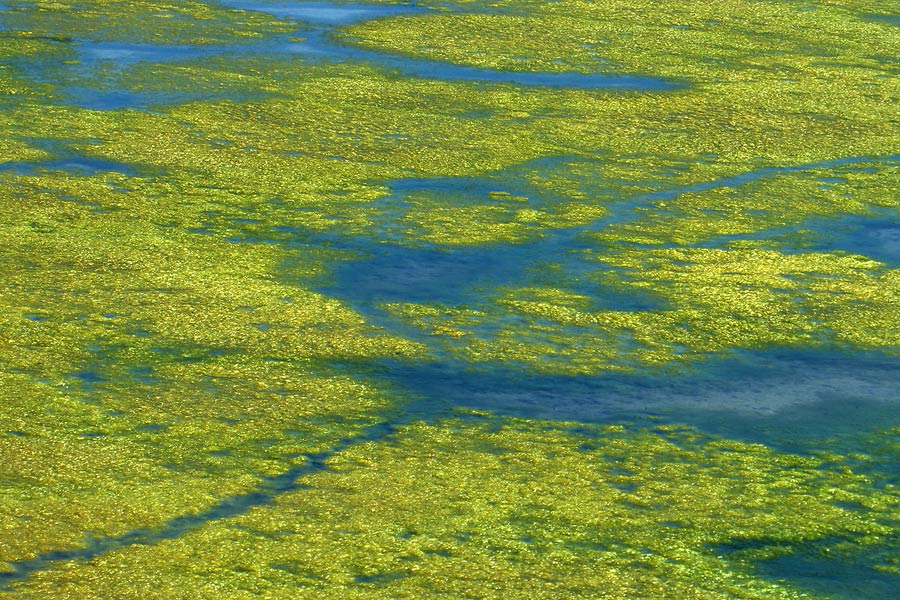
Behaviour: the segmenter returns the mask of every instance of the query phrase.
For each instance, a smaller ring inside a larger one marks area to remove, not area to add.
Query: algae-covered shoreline
[[[900,121],[900,29],[893,3],[870,0],[674,2],[483,0],[417,3],[21,1],[0,4],[0,490],[0,598],[887,598],[899,586],[900,414],[895,384],[900,378]]]

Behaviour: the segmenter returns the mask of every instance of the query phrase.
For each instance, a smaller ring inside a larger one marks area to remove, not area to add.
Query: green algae
[[[277,281],[274,275],[285,254],[273,246],[228,244],[211,236],[193,234],[171,225],[191,226],[206,206],[158,194],[155,185],[112,173],[80,178],[56,171],[32,176],[4,175],[2,246],[3,395],[6,402],[2,430],[5,529],[3,561],[23,560],[56,548],[79,546],[86,536],[112,536],[134,528],[155,526],[175,516],[207,509],[218,498],[248,491],[265,475],[276,474],[364,428],[389,406],[387,396],[370,386],[322,370],[321,361],[416,353],[416,345],[380,333],[338,302],[299,286],[300,267],[292,284]],[[309,252],[305,270],[311,276],[321,269]]]
[[[18,59],[41,57],[47,60],[63,60],[72,56],[69,52],[61,48],[58,40],[20,31],[0,31],[0,102],[4,106],[21,104],[25,102],[40,102],[53,95],[53,87],[46,83],[30,81],[23,71],[12,64]],[[4,137],[4,146],[15,142]]]
[[[501,70],[602,72],[609,71],[649,73],[707,82],[765,77],[771,78],[821,75],[819,67],[833,57],[844,65],[877,71],[892,68],[875,57],[892,55],[896,50],[900,33],[888,24],[863,19],[860,11],[873,9],[860,2],[819,3],[815,10],[807,10],[808,4],[768,2],[720,2],[713,5],[618,1],[601,4],[579,0],[548,3],[511,3],[491,5],[494,10],[396,17],[363,23],[346,29],[349,40],[369,48]]]
[[[43,159],[49,158],[49,154],[45,151],[35,147],[32,145],[20,140],[13,140],[5,139],[0,142],[0,164],[7,162],[20,162],[39,161]]]
[[[593,37],[606,39],[604,56],[620,70],[686,78],[694,84],[691,90],[608,98],[587,92],[577,103],[596,105],[595,110],[574,111],[558,131],[574,142],[586,136],[572,131],[580,125],[590,127],[591,137],[619,156],[641,153],[671,157],[715,155],[719,169],[728,168],[730,162],[792,164],[848,155],[889,154],[896,149],[896,139],[875,151],[881,133],[894,137],[886,109],[898,94],[892,65],[872,58],[877,55],[894,56],[900,41],[898,30],[853,17],[845,9],[824,7],[804,12],[801,5],[778,3],[718,3],[714,6],[619,3],[557,2],[522,5],[529,18],[490,12],[486,14],[436,14],[371,21],[348,29],[349,40],[381,50],[409,52],[416,56],[505,69],[568,70],[579,67],[581,54],[568,46],[568,36],[574,45],[591,46]],[[695,28],[673,28],[682,21],[686,25],[714,20],[718,24]],[[412,51],[421,35],[429,38],[427,52]],[[486,20],[498,21],[491,35],[483,35]],[[858,153],[848,147],[864,140],[869,149]],[[503,60],[505,49],[525,56]],[[563,108],[573,96],[559,93]],[[509,37],[527,38],[530,43],[513,43]],[[556,65],[558,51],[570,58]],[[569,26],[572,19],[583,21],[584,27]],[[727,56],[729,51],[739,51],[740,57]],[[591,48],[589,62],[596,62]],[[517,2],[500,8],[516,8]]]
[[[159,3],[142,0],[101,1],[83,0],[59,2],[37,0],[19,2],[1,15],[6,29],[25,31],[36,35],[55,38],[70,43],[77,40],[122,41],[130,43],[203,45],[229,43],[293,30],[290,25],[259,13],[231,10],[200,2]]]
[[[528,200],[501,193],[487,200],[489,204],[469,206],[448,203],[446,199],[437,197],[433,194],[412,196],[408,200],[411,206],[403,217],[404,237],[440,244],[455,245],[466,245],[495,242],[501,240],[507,242],[521,242],[533,237],[536,229],[549,222],[556,224],[560,221],[544,211],[522,206],[522,200]]]
[[[860,256],[819,253],[789,254],[757,249],[679,249],[653,250],[631,249],[598,255],[597,282],[626,296],[651,294],[658,298],[663,308],[599,310],[588,305],[586,297],[556,288],[514,288],[476,307],[404,304],[385,305],[386,310],[436,337],[444,349],[473,362],[509,362],[552,373],[597,373],[607,369],[630,370],[651,364],[675,366],[736,349],[758,349],[782,346],[813,347],[856,347],[896,353],[900,344],[900,331],[896,326],[898,299],[898,272]]]
[[[387,358],[422,359],[421,345],[376,327],[345,304],[312,288],[351,253],[309,243],[285,247],[313,231],[379,239],[392,178],[477,176],[520,170],[534,188],[564,201],[541,203],[502,186],[462,207],[445,194],[419,193],[401,218],[405,245],[525,243],[555,228],[580,226],[610,215],[619,201],[753,171],[838,158],[896,154],[899,140],[893,106],[900,102],[896,68],[881,57],[897,55],[898,29],[859,16],[886,8],[874,2],[819,2],[816,12],[781,3],[723,3],[707,6],[504,2],[495,7],[536,12],[532,18],[513,14],[453,14],[383,20],[348,29],[364,46],[492,68],[555,71],[611,69],[690,79],[694,87],[659,93],[570,90],[402,78],[373,66],[230,58],[101,70],[92,84],[135,91],[223,90],[254,99],[174,103],[149,110],[97,111],[46,103],[53,89],[5,62],[11,58],[72,59],[75,39],[163,44],[233,44],[293,28],[270,17],[198,4],[40,2],[2,15],[11,32],[0,32],[3,162],[31,162],[37,174],[2,173],[0,246],[2,337],[2,562],[16,561],[200,512],[358,434],[397,408],[401,395],[334,366]],[[835,554],[877,544],[895,528],[896,490],[878,470],[896,460],[895,434],[856,440],[826,459],[794,457],[756,446],[680,433],[601,428],[586,437],[552,423],[462,420],[405,427],[394,439],[351,447],[274,504],[153,545],[123,548],[92,560],[49,566],[2,596],[145,597],[450,597],[520,597],[801,598],[803,593],[756,576],[754,563],[836,535]],[[642,205],[635,218],[583,237],[598,268],[592,282],[659,299],[660,308],[600,310],[584,295],[555,285],[503,288],[468,306],[397,304],[386,307],[471,363],[515,363],[549,373],[586,373],[682,364],[737,348],[841,346],[895,352],[900,345],[898,273],[862,256],[820,252],[792,254],[770,239],[736,242],[723,249],[681,247],[721,236],[760,233],[816,215],[861,214],[896,205],[896,171],[872,162],[822,187],[833,168],[781,174],[733,190],[721,187]],[[39,165],[54,156],[35,139],[66,144],[86,157],[120,161],[125,169],[78,177]],[[714,548],[748,542],[751,549],[719,555]],[[524,167],[530,160],[569,156],[550,166]],[[872,568],[897,571],[889,556]]]
[[[500,597],[815,598],[787,583],[766,580],[755,572],[755,561],[790,553],[822,539],[838,556],[851,544],[877,547],[882,536],[890,534],[898,497],[889,490],[875,491],[840,458],[823,459],[779,453],[765,447],[705,436],[684,427],[644,428],[584,425],[505,419],[477,413],[433,424],[412,423],[384,441],[361,443],[330,458],[327,471],[305,477],[303,488],[282,495],[270,506],[256,508],[245,515],[209,524],[178,539],[122,549],[81,564],[60,565],[15,588],[15,597],[37,597],[51,590],[77,596],[86,592],[119,597],[182,597],[187,589],[195,597],[343,598],[434,597]],[[744,545],[751,551],[724,551]]]
[[[675,244],[690,245],[724,236],[734,237],[732,244],[738,244],[743,236],[751,234],[762,243],[768,239],[764,234],[766,230],[801,224],[816,217],[840,219],[853,214],[872,215],[875,209],[897,207],[896,187],[900,178],[900,170],[895,163],[886,165],[872,162],[834,169],[813,168],[806,170],[779,174],[738,186],[723,186],[700,192],[689,192],[641,208],[634,220],[621,224],[611,224],[601,232],[590,236],[595,243],[614,245],[624,243],[651,245]],[[790,245],[795,240],[788,237],[781,245]]]

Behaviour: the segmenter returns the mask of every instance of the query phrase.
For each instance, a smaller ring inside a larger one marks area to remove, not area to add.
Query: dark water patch
[[[81,370],[69,373],[73,386],[80,393],[79,396],[81,401],[91,404],[98,404],[97,392],[98,387],[105,383],[109,382],[109,379],[102,369],[102,360],[95,356],[85,364]]]
[[[868,508],[861,504],[856,502],[842,501],[832,502],[832,505],[838,508],[849,511],[860,513],[867,512]]]
[[[547,287],[582,295],[589,299],[587,310],[660,310],[666,307],[665,302],[645,289],[626,290],[603,283],[600,276],[610,268],[570,248],[566,239],[551,236],[531,243],[518,245],[492,244],[475,247],[414,247],[372,243],[360,252],[361,259],[336,263],[327,281],[316,290],[340,298],[379,325],[411,335],[409,325],[398,318],[391,317],[380,308],[389,303],[418,303],[487,310],[491,315],[482,320],[480,327],[512,325],[504,320],[525,318],[511,314],[501,318],[494,303],[509,290],[522,287]],[[433,345],[429,339],[418,339],[428,345]]]
[[[788,543],[774,539],[738,540],[711,549],[726,556],[771,548],[777,557],[753,562],[754,570],[762,576],[775,581],[787,583],[809,593],[837,600],[860,600],[896,598],[900,588],[900,574],[876,568],[880,566],[894,566],[900,549],[900,535],[894,533],[881,537],[878,545],[866,544],[853,538],[831,537],[799,543]]]
[[[838,251],[861,255],[891,266],[900,266],[900,208],[876,208],[866,215],[849,214],[810,218],[793,225],[760,231],[750,234],[720,236],[698,244],[697,247],[723,247],[738,241],[770,241],[773,247],[784,253],[829,252]]]
[[[200,235],[215,235],[217,232],[214,230],[207,227],[195,227],[187,229],[188,233]]]
[[[900,422],[900,359],[873,353],[847,353],[830,350],[739,351],[730,357],[712,359],[694,364],[690,372],[661,369],[644,369],[639,372],[607,372],[594,376],[537,374],[530,368],[499,364],[477,366],[461,361],[447,360],[424,363],[389,361],[379,363],[370,374],[422,399],[414,405],[420,417],[430,420],[457,407],[491,411],[514,417],[594,423],[629,422],[656,424],[663,422],[692,425],[704,431],[729,438],[765,444],[787,451],[809,451],[830,436],[865,434]]]
[[[95,371],[85,370],[80,371],[71,373],[71,377],[72,376],[78,379],[83,382],[88,383],[97,383],[107,381],[102,375]]]
[[[166,431],[169,427],[168,425],[155,423],[149,423],[147,424],[138,425],[135,430],[142,433],[157,433]]]
[[[459,248],[449,251],[443,248],[410,248],[392,245],[384,245],[376,248],[372,256],[362,261],[340,263],[334,273],[334,284],[321,290],[348,300],[353,304],[371,307],[388,302],[410,302],[415,303],[436,302],[451,305],[463,304],[472,297],[472,289],[489,288],[514,282],[522,277],[524,271],[535,257],[531,247],[527,246],[504,248],[502,252],[489,248]],[[524,257],[517,249],[529,255]]]
[[[404,578],[410,575],[411,573],[390,572],[392,573],[381,573],[369,575],[358,575],[353,578],[355,583],[364,585],[369,584],[380,585],[388,583],[395,580]]]
[[[865,14],[864,17],[869,20],[887,24],[900,27],[900,15],[886,14]],[[893,59],[896,60],[896,57]]]
[[[130,176],[138,176],[140,172],[134,167],[126,163],[84,156],[71,155],[67,157],[44,161],[35,161],[29,162],[19,161],[0,163],[0,171],[12,172],[18,175],[38,175],[44,172],[64,172],[77,176],[90,176],[105,173],[115,172]]]

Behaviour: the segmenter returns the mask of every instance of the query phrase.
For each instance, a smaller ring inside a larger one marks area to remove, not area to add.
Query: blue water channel
[[[201,62],[212,57],[239,58],[257,56],[288,58],[313,62],[356,63],[368,64],[402,76],[430,79],[589,89],[650,90],[661,91],[684,87],[686,83],[653,77],[619,73],[536,72],[495,70],[413,58],[367,50],[343,42],[334,35],[339,27],[377,18],[423,13],[427,10],[416,6],[347,4],[320,2],[285,3],[266,3],[236,0],[219,3],[228,8],[265,12],[277,17],[297,21],[298,31],[224,46],[206,45],[184,46],[81,39],[69,40],[61,39],[56,42],[73,53],[74,64],[60,65],[58,59],[16,59],[9,62],[16,68],[39,81],[55,84],[66,103],[99,110],[113,110],[127,108],[147,109],[157,105],[199,100],[222,99],[244,101],[260,97],[239,89],[213,90],[200,87],[174,90],[159,86],[144,86],[140,89],[124,89],[115,86],[115,73],[141,63]],[[0,30],[4,29],[3,10],[0,7]]]
[[[390,193],[376,203],[383,218],[367,235],[316,232],[299,227],[253,223],[251,229],[241,231],[244,223],[236,223],[231,243],[276,243],[291,247],[301,261],[304,247],[323,245],[344,252],[348,259],[337,263],[318,285],[318,291],[346,302],[370,322],[428,347],[432,359],[423,362],[383,361],[366,365],[355,363],[342,366],[355,376],[367,375],[405,391],[411,400],[407,409],[428,420],[458,405],[524,417],[595,422],[662,420],[674,423],[690,423],[707,431],[749,441],[762,442],[786,451],[807,452],[826,437],[869,431],[900,420],[900,365],[892,358],[824,346],[815,350],[786,348],[763,351],[739,351],[698,363],[674,377],[672,371],[641,368],[637,373],[606,373],[595,376],[540,375],[519,364],[473,364],[455,357],[426,332],[384,311],[383,304],[408,302],[477,309],[487,306],[505,288],[550,286],[590,297],[593,310],[666,310],[666,302],[647,292],[628,293],[602,284],[602,251],[586,235],[645,216],[656,204],[677,198],[680,194],[739,186],[786,174],[823,169],[896,168],[900,155],[881,157],[855,157],[777,168],[770,167],[681,187],[657,185],[655,190],[616,198],[615,185],[592,182],[594,194],[608,197],[607,216],[576,227],[542,230],[527,242],[486,244],[478,246],[445,246],[403,239],[397,222],[404,217],[410,194],[434,192],[451,203],[473,201],[498,191],[524,197],[535,207],[565,201],[527,183],[523,174],[536,171],[546,176],[572,158],[542,159],[478,177],[407,178],[388,182]],[[803,229],[805,245],[795,251],[836,251],[869,256],[891,267],[900,267],[900,216],[895,208],[880,208],[869,214],[810,219],[749,236],[727,236],[701,242],[698,246],[722,247],[736,239],[789,240]],[[490,320],[478,334],[490,337],[498,327],[525,325],[514,314]],[[284,267],[289,282],[292,258]]]
[[[645,210],[684,194],[738,187],[775,176],[817,169],[836,169],[873,164],[895,167],[900,164],[900,155],[880,157],[853,157],[785,167],[767,167],[716,180],[679,187],[663,187],[647,193],[615,196],[615,187],[594,186],[595,197],[608,199],[606,216],[578,227],[539,230],[539,235],[525,243],[497,243],[460,247],[404,242],[400,233],[409,195],[419,192],[441,192],[441,197],[486,199],[489,193],[500,191],[529,198],[529,205],[537,207],[564,201],[526,184],[522,173],[546,167],[553,170],[559,162],[542,159],[493,176],[401,179],[387,183],[393,192],[380,202],[385,218],[369,237],[328,238],[321,241],[358,252],[361,260],[339,264],[329,285],[322,290],[348,300],[356,310],[377,318],[377,305],[392,302],[430,302],[451,305],[477,305],[479,289],[536,285],[545,282],[596,298],[597,309],[642,310],[664,308],[650,297],[638,294],[624,299],[615,290],[603,289],[590,278],[602,269],[602,255],[585,255],[586,250],[599,250],[588,235],[639,219]],[[811,249],[862,254],[892,266],[900,266],[900,212],[895,208],[881,208],[868,215],[847,215],[817,218],[746,236],[725,236],[702,242],[699,246],[720,247],[738,239],[776,240],[793,236],[805,229]],[[314,240],[297,231],[299,241],[310,244]]]

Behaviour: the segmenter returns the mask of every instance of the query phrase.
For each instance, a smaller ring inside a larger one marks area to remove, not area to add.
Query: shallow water
[[[879,356],[860,356],[838,351],[785,350],[778,352],[740,352],[731,357],[710,360],[690,373],[674,377],[669,373],[609,373],[593,376],[532,375],[513,365],[474,369],[460,361],[445,360],[419,365],[388,363],[374,367],[375,371],[424,398],[415,406],[420,418],[433,418],[454,405],[528,418],[601,423],[605,422],[688,423],[708,432],[753,442],[759,442],[791,452],[803,452],[815,447],[821,438],[872,431],[900,417],[894,393],[900,383],[900,366]]]
[[[0,171],[9,171],[19,174],[34,175],[44,170],[49,171],[61,171],[76,175],[83,175],[87,176],[111,172],[116,172],[128,175],[136,175],[136,170],[131,166],[113,161],[84,157],[74,157],[68,158],[62,158],[38,163],[32,162],[14,162],[0,163]]]
[[[425,8],[419,8],[414,5],[381,5],[345,3],[319,2],[285,3],[279,2],[228,1],[220,3],[227,7],[243,10],[249,10],[265,12],[282,18],[286,18],[311,24],[332,26],[345,25],[377,18],[407,14],[415,14],[424,12]]]
[[[851,214],[835,217],[823,217],[813,218],[796,225],[748,235],[725,236],[701,244],[702,247],[718,247],[739,240],[767,240],[796,239],[802,230],[804,240],[802,246],[791,249],[790,242],[782,246],[783,251],[805,252],[814,251],[841,251],[853,254],[859,254],[888,265],[896,266],[900,260],[900,216],[895,209],[882,209],[865,216]]]
[[[280,18],[296,21],[298,28],[295,33],[225,45],[172,45],[77,39],[67,43],[77,55],[77,64],[60,66],[56,61],[44,62],[27,61],[17,65],[39,80],[56,84],[69,103],[97,110],[115,110],[125,108],[145,109],[163,104],[212,99],[208,91],[193,94],[189,90],[171,91],[143,87],[137,90],[112,89],[102,83],[112,75],[140,63],[184,62],[194,64],[208,56],[241,57],[257,55],[331,62],[361,62],[404,76],[431,79],[590,89],[655,90],[677,89],[683,84],[657,78],[615,73],[549,73],[504,71],[476,68],[374,52],[343,43],[333,36],[335,28],[376,18],[421,13],[425,10],[413,6],[315,3],[295,5],[248,2],[227,2],[222,5],[234,9],[261,11]],[[213,97],[240,101],[250,99],[238,91],[219,90]]]

